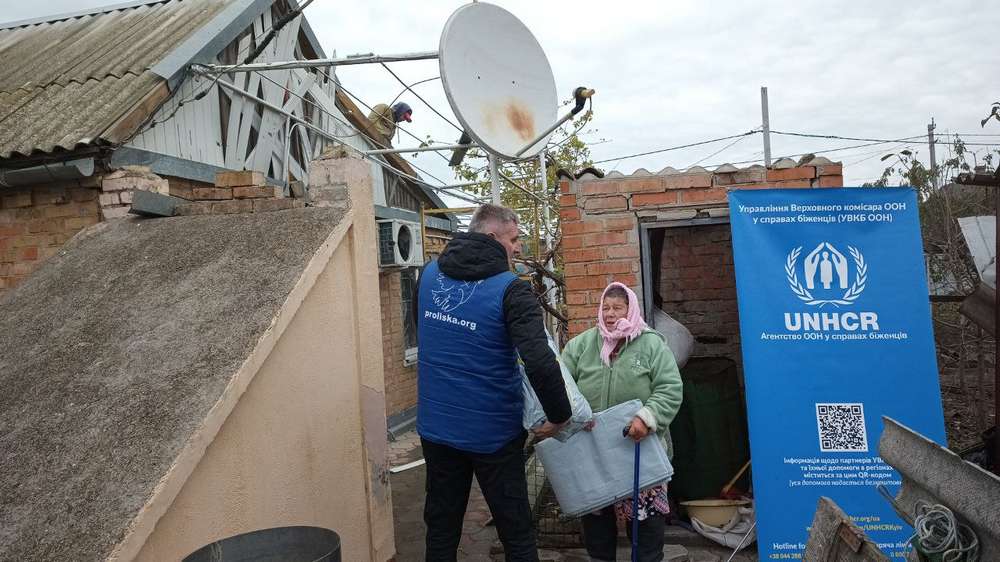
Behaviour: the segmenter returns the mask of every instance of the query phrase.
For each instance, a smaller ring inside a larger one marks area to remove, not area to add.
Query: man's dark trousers
[[[523,452],[526,434],[522,434],[494,453],[486,454],[471,453],[421,439],[426,465],[426,491],[424,518],[427,527],[426,544],[426,562],[456,562],[473,474],[477,480],[490,509],[499,536],[504,546],[507,562],[537,562],[538,558],[533,523],[529,506]]]

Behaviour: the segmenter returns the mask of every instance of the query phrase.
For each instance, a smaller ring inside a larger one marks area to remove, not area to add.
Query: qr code
[[[859,403],[826,403],[816,405],[816,412],[821,452],[865,452],[869,451],[863,406]]]

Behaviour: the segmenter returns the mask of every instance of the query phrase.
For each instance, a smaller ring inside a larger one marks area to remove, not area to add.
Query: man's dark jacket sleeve
[[[508,335],[523,361],[526,375],[540,402],[548,420],[553,423],[562,423],[569,420],[572,412],[557,358],[547,343],[542,312],[531,286],[523,280],[516,280],[508,288],[503,301],[504,314]]]

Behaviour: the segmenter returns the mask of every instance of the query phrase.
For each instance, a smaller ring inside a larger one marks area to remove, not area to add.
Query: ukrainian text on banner
[[[901,560],[911,530],[876,491],[881,483],[895,493],[901,477],[877,455],[883,416],[889,416],[943,444],[944,428],[916,197],[912,188],[839,189],[733,191],[729,196],[759,538],[760,560],[801,559],[819,496],[830,496],[891,558]]]

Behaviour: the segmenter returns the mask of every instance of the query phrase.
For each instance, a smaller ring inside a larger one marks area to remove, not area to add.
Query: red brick
[[[620,232],[605,232],[587,235],[583,239],[584,246],[604,246],[622,244],[626,243],[626,237],[624,233]]]
[[[809,166],[783,169],[768,169],[766,178],[768,182],[791,180],[812,179],[816,177],[816,168]]]
[[[252,201],[252,208],[254,213],[263,212],[267,212],[291,209],[295,207],[297,201],[301,202],[302,201],[289,198],[280,198],[278,199],[256,199]]]
[[[565,236],[574,235],[597,232],[603,230],[602,222],[596,221],[588,222],[580,221],[575,221],[571,222],[563,222],[561,226],[563,235]]]
[[[820,187],[843,187],[843,176],[839,175],[831,175],[829,176],[821,176],[818,181]]]
[[[582,276],[580,277],[572,277],[566,278],[566,287],[568,292],[579,291],[590,289],[603,289],[607,284],[605,276]]]
[[[575,207],[571,208],[562,208],[560,211],[560,216],[563,221],[579,221],[582,215],[580,209]]]
[[[565,233],[562,239],[562,244],[563,248],[568,249],[576,249],[584,247],[584,237],[580,235],[576,236],[566,236]]]
[[[604,259],[614,248],[607,248],[607,254],[604,248],[587,248],[572,250],[564,250],[563,255],[565,263],[584,262],[589,262]]]
[[[565,277],[582,276],[588,274],[587,264],[583,263],[568,263],[564,265],[564,273]]]
[[[192,189],[192,196],[194,200],[202,201],[209,200],[227,200],[232,199],[232,188],[204,188],[196,187]]]
[[[678,203],[678,193],[674,191],[662,193],[651,193],[637,194],[632,196],[631,203],[632,208],[647,206],[670,205]]]
[[[727,190],[721,186],[715,188],[686,191],[681,194],[681,198],[684,203],[724,202],[726,202]]]
[[[803,188],[808,188],[813,186],[812,181],[808,180],[785,180],[787,181],[773,182],[771,187],[778,189]]]
[[[638,284],[637,276],[633,274],[626,274],[622,275],[614,275],[614,281],[619,282],[628,286],[633,287],[637,286]]]
[[[8,195],[2,196],[2,204],[4,208],[17,208],[30,207],[32,204],[32,199],[31,192],[21,192]]]
[[[712,187],[712,174],[706,173],[697,173],[695,174],[679,174],[660,176],[664,188],[669,189],[682,189]]]
[[[658,192],[663,192],[666,188],[661,176],[654,176],[652,177],[630,178],[623,181],[621,191],[625,193]]]
[[[194,200],[194,185],[190,182],[185,180],[183,181],[171,179],[168,186],[168,192],[170,196],[181,198],[187,200]]]
[[[616,194],[622,191],[620,182],[613,180],[602,179],[583,183],[581,184],[580,193],[585,196],[602,195],[611,195]]]
[[[559,183],[560,192],[564,194],[569,193],[570,193],[570,182],[567,180],[560,180]]]
[[[587,199],[585,203],[585,210],[625,210],[627,207],[627,200],[621,196],[611,196],[607,197],[596,197]]]
[[[272,198],[276,197],[276,189],[272,186],[256,187],[258,186],[238,186],[233,188],[233,198],[238,199],[263,198]]]
[[[843,165],[840,163],[832,163],[834,164],[822,165],[816,167],[818,177],[824,176],[835,175],[843,175]]]
[[[617,274],[632,273],[633,263],[629,261],[620,261],[618,262],[612,262],[594,263],[586,265],[587,273],[592,275],[601,274]]]
[[[565,207],[569,207],[576,206],[577,202],[577,196],[574,194],[565,194],[560,196],[559,201],[561,206]]]
[[[624,246],[611,247],[607,248],[607,257],[610,259],[633,258],[639,258],[639,249],[637,245],[622,245]]]
[[[584,305],[588,304],[587,293],[583,292],[569,292],[566,296],[566,301],[568,305]]]
[[[255,171],[222,171],[216,173],[215,180],[215,186],[220,187],[255,186],[265,186],[265,179],[263,173]]]
[[[568,326],[568,332],[571,337],[579,334],[587,330],[596,322],[592,319],[587,321],[579,320],[571,321]]]
[[[635,219],[632,217],[624,217],[620,218],[610,218],[603,221],[604,230],[610,231],[627,230],[631,230],[635,228]]]

